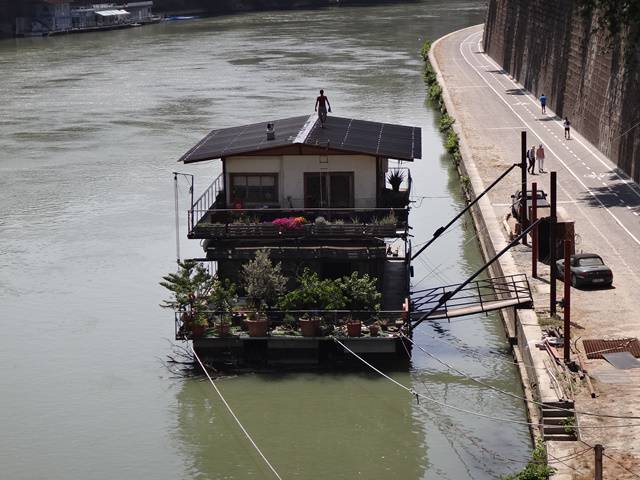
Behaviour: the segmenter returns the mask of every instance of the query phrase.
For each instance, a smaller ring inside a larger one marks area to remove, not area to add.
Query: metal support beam
[[[516,167],[521,166],[522,165],[517,163],[512,165],[495,180],[481,193],[462,210],[448,223],[444,226],[439,227],[433,234],[432,238],[414,254],[411,258],[412,261],[425,250],[443,233],[465,213],[474,205],[501,180]]]
[[[604,447],[600,444],[596,444],[594,448],[595,458],[595,469],[594,467],[595,473],[594,480],[603,480],[603,453]]]
[[[521,131],[521,190],[522,193],[521,197],[520,220],[521,229],[524,229],[527,225],[527,215],[528,217],[526,196],[527,188],[527,160],[526,156],[527,152],[526,131]],[[526,246],[526,235],[522,239],[522,244]]]
[[[564,329],[563,333],[564,339],[564,363],[570,363],[570,341],[571,337],[570,330],[571,295],[571,284],[570,277],[571,279],[570,260],[572,247],[572,243],[571,239],[564,239],[564,270],[563,274],[564,284]]]
[[[538,229],[537,227],[532,230],[532,277],[537,279],[538,244]],[[537,182],[532,182],[532,200],[531,221],[533,224],[537,219]]]
[[[550,315],[553,316],[557,314],[556,298],[557,276],[556,259],[557,261],[557,249],[556,234],[557,212],[556,208],[557,190],[556,172],[552,171],[550,174],[550,206],[549,229],[549,244],[550,256],[549,260],[550,270]]]
[[[462,283],[457,286],[457,288],[450,292],[445,292],[445,293],[433,308],[418,319],[412,324],[412,328],[416,328],[420,324],[447,302],[451,298],[459,292],[479,275],[488,267],[501,257],[505,253],[514,246],[518,244],[523,236],[526,236],[533,228],[537,226],[540,220],[537,220],[528,227],[504,248],[499,252],[496,255]]]

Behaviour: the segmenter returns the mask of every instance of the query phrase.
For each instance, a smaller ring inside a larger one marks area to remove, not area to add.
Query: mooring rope
[[[439,401],[427,395],[422,394],[406,386],[387,375],[347,347],[344,343],[340,342],[336,337],[332,337],[333,340],[344,348],[348,352],[370,368],[388,380],[405,390],[413,396],[419,401],[419,398],[423,398],[433,403],[453,410],[483,418],[508,423],[540,427],[541,423],[536,423],[497,417],[474,411],[468,410],[445,403]],[[622,424],[618,425],[581,426],[576,428],[585,429],[621,428],[636,427],[640,427],[640,424]],[[627,418],[635,418],[633,417],[624,417]]]
[[[192,345],[189,346],[196,359],[205,373],[208,379],[214,388],[216,392],[227,409],[242,431],[269,468],[278,479],[282,480],[281,476],[278,473],[262,452],[250,435],[241,423],[225,399],[216,385],[213,381],[204,365],[194,350]]]
[[[446,367],[462,376],[471,380],[485,387],[497,392],[525,402],[534,404],[541,407],[547,406],[543,403],[535,400],[530,400],[526,398],[498,388],[491,385],[465,373],[455,367],[440,359],[423,348],[403,333],[400,333],[401,337],[405,339],[424,353]],[[594,412],[582,411],[574,409],[563,408],[558,406],[553,409],[576,414],[605,418],[624,419],[628,420],[633,419],[640,419],[638,416],[625,416],[606,414],[599,414]],[[628,424],[626,425],[619,425],[622,426],[633,426]]]

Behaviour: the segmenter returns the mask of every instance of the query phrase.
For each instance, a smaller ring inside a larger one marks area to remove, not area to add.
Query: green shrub
[[[266,306],[273,306],[285,289],[287,278],[281,273],[281,264],[274,265],[271,261],[268,251],[264,250],[258,250],[253,260],[242,266],[242,272],[243,284],[249,304],[258,310],[262,310]]]
[[[503,480],[548,480],[555,471],[555,469],[547,465],[547,455],[542,442],[539,441],[532,453],[532,460],[528,462],[523,470],[515,474],[499,477]]]
[[[278,308],[285,310],[338,310],[344,308],[346,300],[337,281],[328,279],[322,280],[317,273],[306,268],[298,278],[299,287],[289,292],[279,299],[278,304]]]
[[[440,132],[445,132],[450,129],[455,122],[455,120],[447,114],[445,113],[440,117],[439,124],[439,128]]]
[[[431,48],[431,43],[427,40],[425,40],[421,49],[421,56],[423,60],[423,61],[428,62],[428,55]]]
[[[367,274],[360,276],[357,272],[353,272],[350,276],[341,277],[337,282],[346,300],[346,309],[353,310],[378,311],[380,308],[380,302],[382,295],[378,292],[375,278],[371,277]]]
[[[447,135],[445,143],[445,147],[448,153],[452,154],[459,150],[459,138],[457,134],[452,130],[450,130]]]

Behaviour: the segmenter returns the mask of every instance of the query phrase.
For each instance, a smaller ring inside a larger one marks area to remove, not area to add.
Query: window
[[[305,208],[352,208],[354,204],[353,185],[353,172],[316,172],[304,174],[304,182]]]
[[[240,200],[247,204],[278,204],[277,178],[277,174],[231,174],[231,202]]]

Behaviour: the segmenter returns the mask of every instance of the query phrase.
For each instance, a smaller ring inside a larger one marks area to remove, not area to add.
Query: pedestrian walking
[[[547,98],[543,92],[539,99],[542,111],[542,114],[546,114],[546,106]]]
[[[532,146],[530,150],[528,150],[526,155],[529,162],[529,165],[527,171],[533,175],[535,175],[535,165],[536,157],[535,146]]]
[[[328,112],[331,113],[331,108],[329,100],[324,94],[324,90],[320,89],[320,95],[317,97],[315,105],[315,111],[318,112],[318,115],[321,122],[321,126],[323,129],[327,118],[327,105],[328,107]]]
[[[570,129],[571,123],[568,118],[566,115],[563,123],[564,127],[564,131],[565,139],[570,139]]]
[[[545,173],[544,168],[545,152],[542,144],[541,143],[536,151],[536,157],[538,164],[539,173]]]

